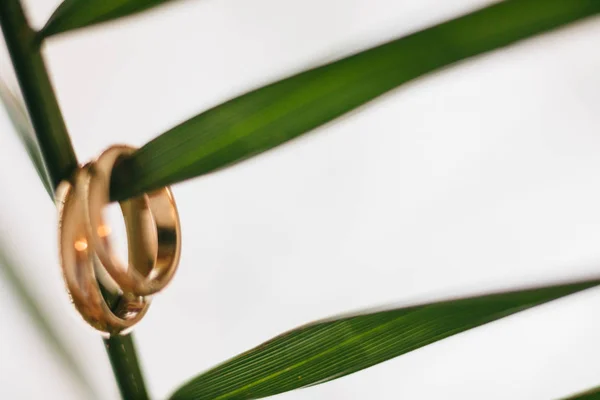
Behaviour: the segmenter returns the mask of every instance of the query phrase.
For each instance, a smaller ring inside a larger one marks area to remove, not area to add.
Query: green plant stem
[[[19,0],[0,0],[0,23],[18,80],[53,188],[57,187],[62,180],[68,179],[76,168],[78,163],[41,53],[41,44],[36,38],[36,32],[29,26],[22,6]],[[148,398],[136,354],[132,335],[113,337],[105,341],[107,352],[123,399],[144,399]]]
[[[0,5],[0,22],[18,79],[35,131],[38,142],[54,188],[65,178],[69,176],[77,166],[77,160],[48,75],[40,49],[40,44],[36,39],[36,33],[28,24],[19,0],[1,0]]]
[[[129,400],[144,400],[149,398],[146,389],[142,373],[139,364],[132,335],[124,336],[112,336],[104,340],[105,345],[114,374],[117,378],[117,382],[120,391],[124,399]]]

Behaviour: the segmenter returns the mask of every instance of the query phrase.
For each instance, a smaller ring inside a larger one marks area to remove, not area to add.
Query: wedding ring
[[[88,236],[99,260],[117,286],[124,292],[142,296],[151,295],[163,289],[171,280],[179,263],[181,244],[180,223],[176,205],[170,189],[166,187],[120,202],[128,237],[129,257],[128,263],[123,263],[115,254],[111,247],[110,238],[111,228],[104,222],[103,209],[109,202],[109,195],[111,174],[115,164],[135,151],[133,147],[118,145],[111,147],[102,153],[97,160],[90,165],[87,183],[83,187],[87,187],[86,206]]]
[[[85,201],[86,189],[80,185],[88,180],[88,165],[76,170],[73,180],[74,184],[64,181],[59,185],[57,192],[57,199],[59,215],[59,254],[65,283],[73,304],[85,320],[93,327],[102,332],[112,335],[120,333],[125,334],[144,316],[150,303],[149,299],[129,293],[115,293],[117,302],[113,308],[109,307],[102,293],[95,271],[95,251],[88,235]]]

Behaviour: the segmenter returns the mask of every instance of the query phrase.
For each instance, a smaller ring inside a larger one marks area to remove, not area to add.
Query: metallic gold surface
[[[97,160],[90,165],[86,181],[79,184],[88,193],[85,197],[85,211],[87,215],[87,234],[99,260],[117,286],[124,292],[142,296],[151,295],[163,289],[171,280],[179,263],[181,244],[180,223],[176,205],[170,189],[166,187],[120,203],[127,231],[129,262],[124,264],[112,250],[110,242],[111,229],[106,223],[103,216],[103,209],[109,202],[110,179],[113,168],[120,158],[130,155],[135,149],[129,146],[119,145],[111,147],[101,154]]]
[[[127,233],[128,247],[128,262],[124,263],[115,255],[110,240],[112,229],[104,220],[103,211],[109,200],[110,179],[113,168],[120,159],[132,153],[134,149],[127,146],[113,146],[101,154],[97,160],[77,169],[70,182],[64,181],[59,185],[56,195],[59,214],[59,254],[65,282],[73,303],[84,319],[93,327],[104,333],[111,335],[128,332],[145,314],[150,303],[149,296],[163,289],[171,280],[178,266],[181,247],[181,236],[178,212],[171,191],[167,187],[120,202]]]
[[[75,186],[68,182],[62,182],[57,190],[57,199],[59,215],[59,254],[65,283],[73,303],[81,315],[91,326],[104,333],[111,335],[128,332],[144,315],[150,303],[150,299],[128,293],[119,293],[118,301],[112,311],[103,296],[95,272],[95,253],[88,234],[87,224],[87,216],[85,211],[86,191],[81,183],[88,181],[89,174],[88,165],[77,170],[73,179]]]

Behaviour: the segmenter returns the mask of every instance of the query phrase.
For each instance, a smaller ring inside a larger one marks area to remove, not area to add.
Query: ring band
[[[57,197],[59,216],[59,254],[65,283],[74,305],[85,320],[92,326],[102,332],[110,334],[126,333],[144,316],[150,303],[150,299],[128,293],[122,293],[118,295],[118,303],[113,312],[106,302],[102,294],[96,275],[94,265],[94,249],[90,242],[87,227],[85,209],[85,195],[87,191],[80,184],[88,179],[88,167],[84,166],[76,171],[74,178],[75,186],[65,180],[61,183],[57,191]]]
[[[87,189],[86,204],[86,212],[88,216],[88,235],[98,258],[112,279],[123,291],[140,296],[151,295],[163,289],[170,281],[176,271],[179,262],[181,246],[180,223],[176,205],[170,189],[166,187],[120,202],[128,236],[129,258],[128,264],[122,263],[112,250],[109,242],[110,230],[103,219],[103,209],[109,202],[110,179],[113,168],[118,161],[134,152],[135,148],[129,146],[119,145],[111,147],[102,153],[90,166],[87,181],[83,187]]]

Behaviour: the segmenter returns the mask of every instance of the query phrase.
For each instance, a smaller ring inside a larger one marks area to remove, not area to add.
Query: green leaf
[[[287,332],[200,375],[176,391],[170,399],[191,400],[257,399],[308,386],[323,383],[361,370],[456,334],[541,304],[600,284],[600,278],[581,282],[493,294],[375,312],[371,311],[319,321]]]
[[[42,335],[47,345],[54,351],[75,381],[87,395],[91,399],[97,399],[98,397],[93,389],[91,384],[84,374],[73,356],[66,339],[62,338],[55,330],[49,320],[47,320],[26,280],[20,277],[14,262],[7,256],[8,252],[0,245],[0,272],[4,277],[20,301],[20,303]]]
[[[51,199],[54,199],[53,191],[51,185],[42,157],[32,126],[23,103],[8,87],[4,82],[0,80],[0,99],[3,103],[7,113],[17,132],[21,141],[25,148],[43,185]]]
[[[578,393],[563,399],[564,400],[585,400],[600,399],[600,387],[595,387],[584,392]]]
[[[111,192],[113,200],[121,200],[157,188],[214,171],[270,149],[326,123],[392,89],[416,78],[456,62],[512,43],[598,13],[600,9],[600,0],[513,0],[505,1],[321,67],[307,71],[248,93],[209,110],[187,121],[156,138],[136,152],[132,159],[115,168]]]
[[[100,23],[137,13],[153,7],[174,0],[64,0],[52,15],[44,27],[40,32],[41,37],[47,37],[59,33]]]

